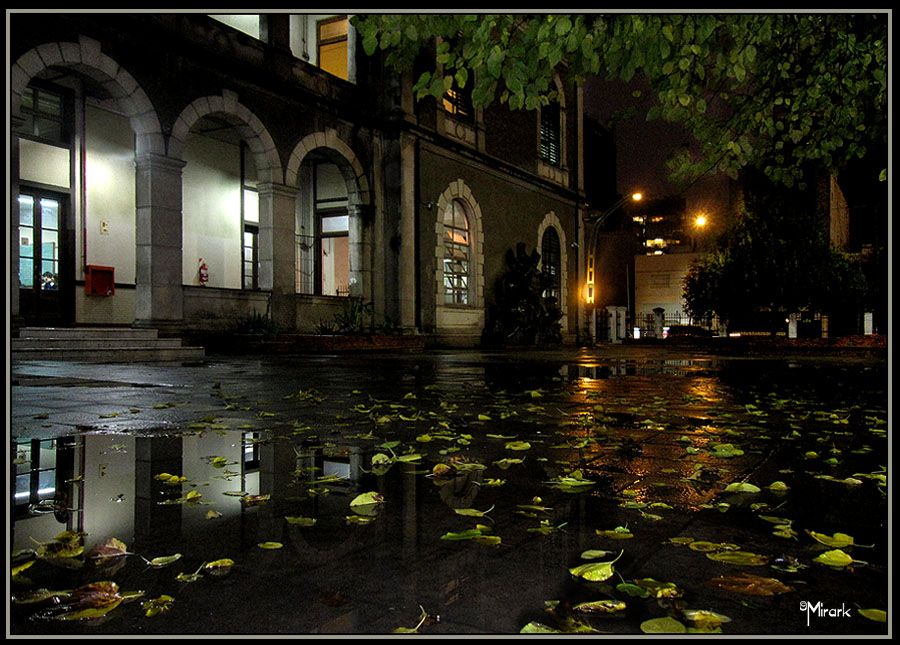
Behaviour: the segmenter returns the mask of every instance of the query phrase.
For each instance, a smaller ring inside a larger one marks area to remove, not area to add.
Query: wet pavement
[[[12,366],[10,421],[15,488],[11,536],[11,635],[386,634],[403,627],[424,634],[515,634],[523,630],[636,634],[687,629],[732,634],[888,634],[879,611],[888,609],[888,374],[885,360],[858,358],[731,358],[655,348],[607,348],[526,354],[471,352],[210,359],[195,365],[98,365],[37,362]]]

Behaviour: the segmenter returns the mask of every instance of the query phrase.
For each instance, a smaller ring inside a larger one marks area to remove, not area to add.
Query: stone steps
[[[45,328],[29,327],[20,329],[18,338],[11,339],[10,354],[11,361],[34,361],[39,360],[88,362],[97,363],[199,361],[205,357],[205,350],[201,347],[184,346],[179,338],[159,338],[157,330],[151,329],[74,327],[70,328]]]

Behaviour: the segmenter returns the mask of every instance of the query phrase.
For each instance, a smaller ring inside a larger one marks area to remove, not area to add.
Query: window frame
[[[349,80],[350,67],[349,58],[349,35],[350,31],[349,14],[344,14],[318,20],[316,22],[316,66],[331,75],[344,80]],[[334,73],[322,67],[322,59],[321,52],[323,46],[338,44],[342,42],[346,44],[345,51],[347,76],[345,77]],[[347,25],[346,31],[342,35],[323,39],[321,35],[322,25],[345,21]]]
[[[559,233],[554,226],[549,226],[543,231],[541,242],[541,271],[545,280],[549,280],[549,285],[544,290],[542,297],[546,299],[554,298],[559,306],[561,306],[562,280],[562,245]],[[555,248],[548,251],[547,247],[555,242]]]
[[[458,198],[454,198],[442,218],[442,238],[443,242],[442,267],[442,289],[444,305],[467,306],[472,306],[472,267],[473,253],[472,224],[470,215],[464,201]],[[466,244],[454,241],[453,231],[462,231],[465,235]],[[460,260],[452,256],[452,249],[464,250],[465,260]],[[457,206],[465,224],[465,228],[457,227]],[[462,270],[452,270],[453,264],[462,264]],[[448,213],[450,216],[451,224],[446,222]]]
[[[22,126],[15,131],[17,135],[31,140],[59,147],[71,148],[73,131],[73,112],[71,92],[61,88],[51,87],[39,82],[31,81],[25,89],[25,93],[31,91],[32,96],[30,108],[25,105],[25,95],[23,94],[20,104],[20,112],[24,119]],[[42,112],[39,108],[39,94],[45,94],[58,97],[60,107],[58,115]],[[40,118],[58,123],[59,133],[58,139],[47,137],[35,132]],[[30,125],[30,131],[25,130]]]
[[[561,102],[557,99],[541,107],[539,129],[539,157],[544,163],[556,167],[562,167],[562,120],[563,110]]]

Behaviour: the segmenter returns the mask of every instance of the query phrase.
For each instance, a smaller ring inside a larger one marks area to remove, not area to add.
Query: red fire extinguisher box
[[[87,265],[85,268],[85,292],[88,295],[103,296],[111,296],[115,294],[114,267],[94,265]]]

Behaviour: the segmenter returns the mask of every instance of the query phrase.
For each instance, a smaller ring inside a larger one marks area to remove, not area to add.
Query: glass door
[[[66,314],[66,300],[61,293],[70,281],[62,273],[66,233],[64,229],[64,198],[60,196],[23,188],[19,196],[19,263],[20,307],[23,317],[33,322],[41,324],[62,324],[68,322]]]

